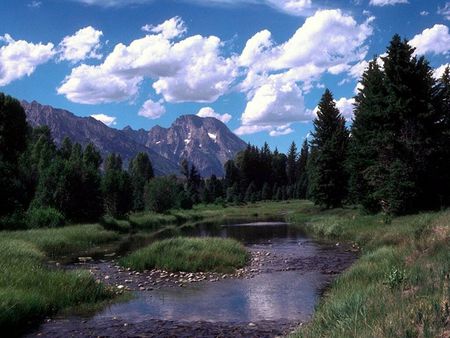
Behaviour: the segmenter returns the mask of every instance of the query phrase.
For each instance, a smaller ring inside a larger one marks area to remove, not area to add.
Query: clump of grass
[[[200,272],[230,272],[245,265],[249,258],[249,254],[243,245],[236,241],[231,239],[211,238],[189,238],[179,237],[155,242],[146,247],[136,251],[120,260],[121,265],[140,271],[156,268],[171,271]]]

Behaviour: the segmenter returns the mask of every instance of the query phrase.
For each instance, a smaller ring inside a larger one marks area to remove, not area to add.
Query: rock
[[[117,289],[121,290],[124,289],[124,285],[117,285]]]
[[[249,327],[256,327],[256,324],[255,324],[251,322],[251,323],[248,324]]]

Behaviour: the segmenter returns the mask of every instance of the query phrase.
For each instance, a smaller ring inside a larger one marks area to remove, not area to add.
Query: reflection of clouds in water
[[[318,272],[287,271],[262,274],[250,279],[229,279],[214,283],[194,283],[182,288],[166,288],[149,292],[138,292],[136,298],[128,302],[115,304],[95,317],[102,317],[116,316],[131,322],[138,322],[149,318],[182,321],[230,321],[239,322],[286,319],[291,320],[306,320],[313,312],[318,292],[326,278]],[[208,226],[198,227],[192,235],[205,236],[234,237],[251,244],[252,250],[264,249],[269,250],[274,254],[280,254],[300,259],[317,255],[321,250],[319,245],[307,238],[293,227],[289,227],[284,224],[278,226],[260,224],[253,226],[242,225],[238,226],[214,227]],[[333,250],[328,253],[333,256]]]
[[[312,314],[317,297],[317,292],[324,277],[315,272],[303,274],[293,271],[257,275],[253,279],[233,280],[226,280],[216,283],[205,283],[183,288],[168,288],[149,293],[140,294],[139,298],[126,303],[116,305],[99,316],[117,316],[130,322],[134,322],[149,318],[186,321],[230,321],[238,322],[285,319],[294,320],[305,320]]]
[[[304,274],[293,271],[291,272],[272,273],[272,278],[257,278],[265,276],[263,275],[256,277],[253,286],[248,293],[249,309],[251,313],[249,316],[255,320],[274,319],[305,319],[313,312],[318,290],[324,277],[320,278],[320,274],[315,272]]]

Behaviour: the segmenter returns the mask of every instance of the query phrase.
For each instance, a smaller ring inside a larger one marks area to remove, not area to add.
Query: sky
[[[21,99],[38,102],[69,110],[79,116],[91,116],[114,128],[121,129],[128,125],[135,129],[149,129],[155,125],[167,127],[180,115],[193,114],[216,117],[246,141],[259,146],[267,141],[271,147],[286,151],[292,141],[300,145],[312,129],[316,106],[326,87],[331,90],[341,112],[351,124],[353,97],[357,91],[359,78],[369,60],[383,54],[393,35],[397,33],[411,42],[418,56],[425,55],[438,77],[450,60],[450,2],[439,0],[46,0],[3,0],[0,12],[0,91]]]

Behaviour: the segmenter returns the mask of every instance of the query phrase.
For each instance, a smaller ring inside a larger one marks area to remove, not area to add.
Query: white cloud
[[[252,134],[264,131],[271,131],[273,128],[270,126],[262,126],[256,125],[248,126],[244,125],[234,130],[234,132],[235,134],[240,136],[245,135]]]
[[[309,11],[312,7],[312,0],[265,0],[271,6],[286,13],[294,15],[302,16],[309,13]]]
[[[269,132],[269,135],[273,137],[281,136],[290,134],[294,132],[295,131],[291,128],[287,126],[280,126],[282,127],[277,127],[276,129]]]
[[[446,2],[443,8],[439,7],[437,13],[443,16],[446,20],[450,20],[450,2]]]
[[[150,99],[148,99],[141,108],[138,113],[138,115],[149,118],[150,119],[156,119],[160,117],[165,114],[166,110],[164,106],[162,105],[162,101],[155,102]]]
[[[288,41],[278,46],[274,45],[269,31],[262,31],[254,35],[247,43],[239,59],[239,64],[247,68],[247,76],[238,88],[247,94],[248,102],[241,119],[242,126],[236,130],[240,135],[263,131],[268,131],[272,136],[287,133],[290,123],[308,121],[312,119],[311,112],[304,109],[303,94],[315,86],[311,83],[318,80],[327,71],[333,74],[339,74],[346,71],[358,73],[365,67],[363,61],[367,53],[366,39],[372,34],[371,22],[375,19],[370,17],[360,25],[350,16],[339,10],[325,10],[316,12],[312,17],[307,18],[305,22]],[[281,125],[288,126],[281,131],[276,129]]]
[[[392,5],[401,4],[405,4],[409,3],[408,0],[370,0],[369,4],[373,6],[381,6]]]
[[[78,30],[74,35],[64,37],[64,38],[59,45],[59,60],[65,60],[73,62],[78,62],[83,60],[87,58],[92,58],[99,59],[103,56],[98,53],[100,46],[100,39],[103,34],[103,32],[95,29],[90,26]]]
[[[134,98],[138,92],[141,83],[143,79],[141,76],[130,77],[117,75],[100,66],[89,66],[84,64],[72,69],[70,76],[66,77],[61,85],[57,90],[57,94],[65,95],[67,99],[73,102],[87,104],[96,104],[114,102],[128,100]]]
[[[232,118],[232,116],[231,115],[226,113],[224,114],[220,114],[214,111],[214,109],[210,107],[202,107],[197,114],[197,116],[202,117],[212,117],[217,119],[224,123],[228,123]]]
[[[448,63],[446,64],[444,64],[437,68],[433,71],[433,75],[435,79],[439,79],[442,78],[443,75],[446,68],[450,66],[450,64]]]
[[[85,103],[99,103],[121,101],[128,99],[136,94],[138,90],[138,86],[145,77],[155,80],[153,87],[157,93],[162,95],[167,102],[212,102],[225,93],[237,75],[235,61],[231,58],[225,58],[220,55],[222,43],[220,39],[214,36],[204,37],[199,35],[191,36],[177,42],[171,41],[167,36],[174,36],[175,31],[169,27],[185,27],[180,18],[173,18],[156,27],[159,33],[146,35],[145,37],[132,41],[128,46],[120,43],[116,45],[114,49],[105,59],[103,63],[97,66],[82,65],[73,69],[71,74],[65,79],[58,92],[74,102]],[[110,76],[114,81],[97,81],[95,74],[106,80]],[[92,92],[92,88],[96,88],[96,93]],[[177,34],[183,31],[178,29]]]
[[[428,16],[430,13],[427,11],[424,10],[420,12],[420,15],[423,16]]]
[[[116,123],[116,117],[111,116],[104,114],[92,114],[91,117],[103,123],[108,126],[115,125]]]
[[[0,36],[0,46],[3,42],[5,44],[0,47],[0,86],[4,86],[15,80],[19,79],[25,76],[30,76],[35,70],[37,66],[47,62],[53,57],[55,53],[53,44],[51,43],[44,44],[40,43],[36,44],[21,40],[15,41],[8,33],[3,36]]]
[[[156,26],[148,25],[148,24],[142,27],[143,31],[151,33],[160,34],[165,38],[169,40],[183,35],[187,30],[184,23],[180,17],[174,17]]]
[[[422,55],[427,53],[442,54],[447,54],[450,49],[450,38],[449,29],[447,26],[440,24],[436,24],[431,28],[425,29],[422,33],[418,34],[412,39],[409,41],[410,45],[416,48],[416,54]]]
[[[336,106],[339,110],[340,111],[342,116],[348,121],[350,121],[353,117],[353,111],[355,102],[355,98],[347,98],[343,97],[338,100],[335,100],[336,104]]]

